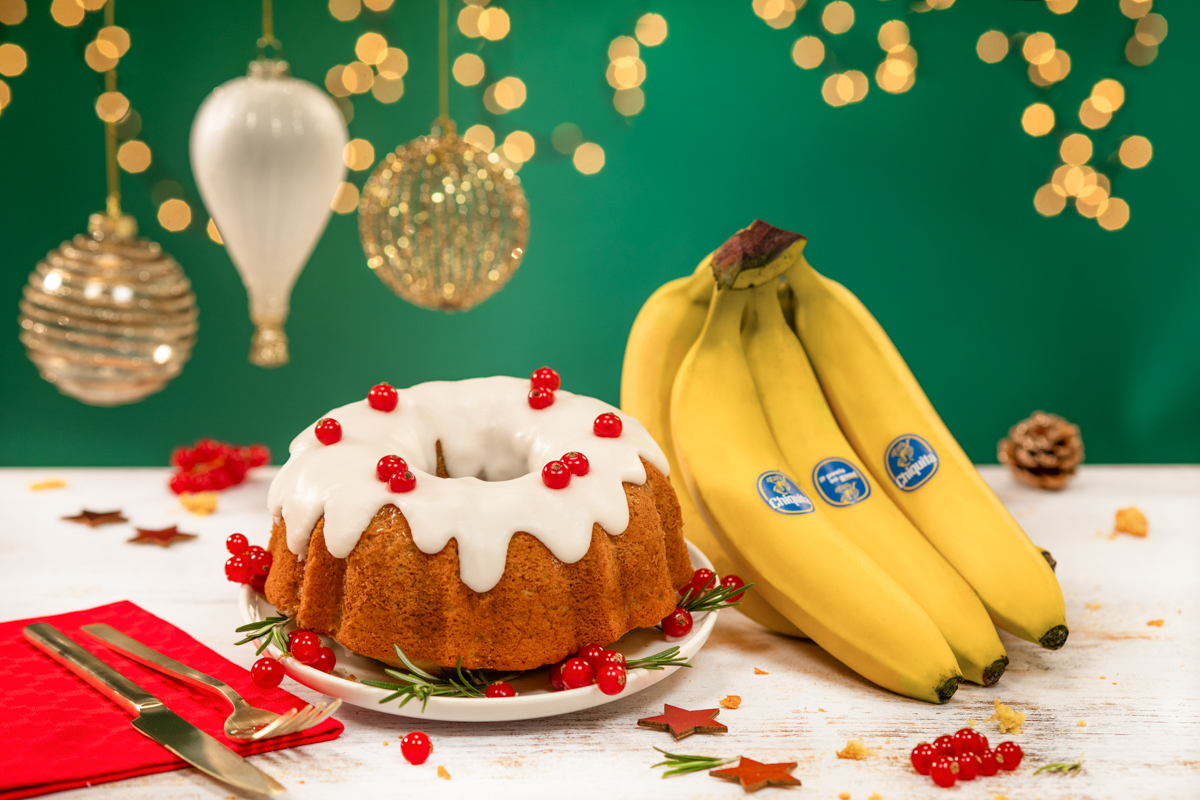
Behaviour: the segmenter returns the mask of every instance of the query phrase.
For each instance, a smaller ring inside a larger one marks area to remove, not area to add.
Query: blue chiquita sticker
[[[846,459],[832,457],[823,460],[817,464],[813,471],[813,484],[820,496],[831,505],[842,507],[853,505],[867,498],[870,494],[870,485],[862,470]]]
[[[779,471],[766,472],[759,476],[757,483],[758,492],[766,504],[773,510],[781,514],[796,515],[810,513],[815,509],[812,502],[789,477]]]
[[[939,464],[938,456],[929,443],[920,436],[909,434],[898,437],[889,444],[885,452],[885,465],[889,476],[898,488],[907,492],[913,491],[928,482],[937,471]]]

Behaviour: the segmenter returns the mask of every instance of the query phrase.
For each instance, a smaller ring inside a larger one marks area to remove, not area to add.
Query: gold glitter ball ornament
[[[89,405],[112,406],[136,402],[161,389],[180,372],[191,353],[197,329],[197,309],[190,283],[178,263],[153,242],[136,237],[136,223],[131,216],[91,215],[87,235],[79,235],[49,253],[31,273],[20,302],[20,338],[43,377],[63,393]]]
[[[420,307],[451,312],[470,309],[501,289],[520,265],[529,235],[528,204],[518,176],[498,154],[486,152],[458,137],[451,124],[444,131],[435,126],[431,134],[408,142],[382,160],[364,185],[359,210],[359,231],[369,267],[400,297]]]

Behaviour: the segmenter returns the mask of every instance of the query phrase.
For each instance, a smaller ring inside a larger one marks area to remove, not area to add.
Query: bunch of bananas
[[[859,674],[896,693],[932,702],[948,701],[963,679],[986,686],[998,681],[1009,661],[994,626],[1053,650],[1068,638],[1063,597],[1049,562],[995,497],[941,420],[885,332],[858,299],[842,286],[816,273],[803,257],[805,238],[756,220],[703,260],[692,276],[670,281],[649,297],[632,327],[624,362],[620,402],[664,447],[683,516],[685,534],[713,561],[719,574],[738,573],[757,585],[739,609],[773,631],[808,637]]]

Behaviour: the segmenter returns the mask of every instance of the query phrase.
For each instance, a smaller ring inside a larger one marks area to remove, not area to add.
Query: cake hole
[[[445,453],[441,439],[436,442],[437,471],[438,477],[451,478],[471,477],[490,482],[501,482],[519,478],[533,471],[528,464],[528,456],[513,438],[511,432],[494,431],[485,435],[482,442],[465,444],[461,447],[448,447],[449,456]]]

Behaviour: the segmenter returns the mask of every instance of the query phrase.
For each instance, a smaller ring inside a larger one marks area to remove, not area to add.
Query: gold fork
[[[302,731],[321,723],[340,707],[342,702],[339,698],[326,703],[306,706],[300,709],[293,708],[282,715],[250,705],[233,689],[223,682],[187,666],[166,656],[106,624],[90,624],[81,627],[83,632],[120,653],[140,663],[191,685],[220,694],[233,706],[233,711],[224,723],[224,733],[231,740],[242,742],[257,741]]]

